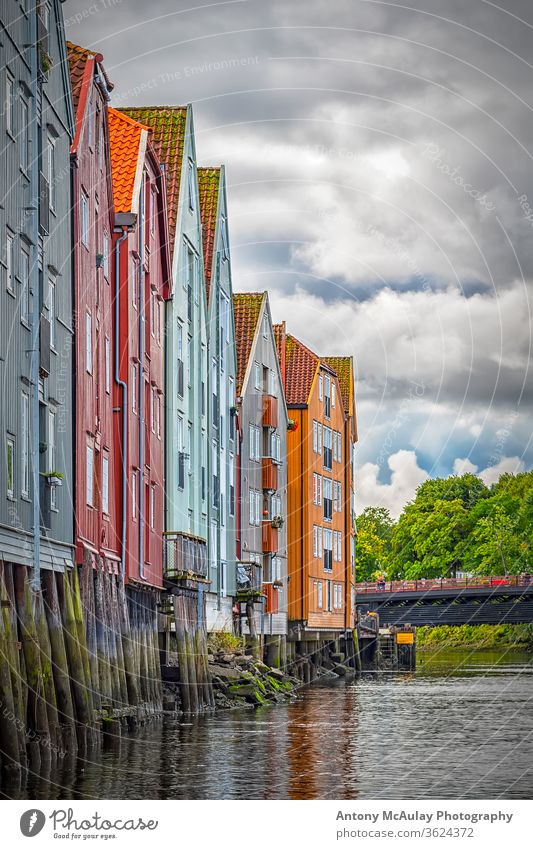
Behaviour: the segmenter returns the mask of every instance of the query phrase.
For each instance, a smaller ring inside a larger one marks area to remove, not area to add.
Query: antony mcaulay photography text
[[[78,837],[111,828],[124,840],[122,821],[160,823],[161,809],[119,810],[129,800],[337,800],[322,846],[363,838],[399,839],[403,819],[423,837],[467,838],[489,822],[503,836],[516,826],[512,806],[533,796],[533,469],[530,299],[533,293],[533,7],[525,0],[413,0],[412,4],[381,0],[224,0],[208,3],[161,0],[0,0],[0,792],[6,806],[25,800],[14,821],[18,836]],[[115,800],[113,809],[76,808],[68,800]]]

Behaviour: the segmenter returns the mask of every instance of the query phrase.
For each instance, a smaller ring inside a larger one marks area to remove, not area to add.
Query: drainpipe
[[[128,396],[127,383],[120,378],[120,302],[119,298],[120,286],[120,248],[123,241],[127,238],[128,228],[123,228],[122,234],[115,244],[115,335],[114,358],[115,382],[120,387],[122,395],[122,477],[122,515],[121,538],[121,573],[123,582],[125,581],[126,563],[127,493],[127,448],[128,430],[127,426],[128,404]]]
[[[138,493],[139,531],[139,578],[145,581],[144,568],[144,479],[143,471],[144,455],[144,367],[143,369],[145,320],[144,311],[144,224],[145,175],[143,171],[140,194],[138,223],[139,231],[138,247],[140,257],[138,286],[139,290],[138,315],[139,313],[138,324],[139,360],[140,361],[139,376],[139,440],[138,444],[139,454],[139,489]]]
[[[40,305],[38,261],[39,226],[39,149],[38,126],[38,59],[37,36],[37,9],[35,4],[30,13],[29,28],[29,53],[31,98],[30,103],[30,118],[29,137],[31,146],[30,153],[30,189],[31,195],[27,210],[30,217],[30,234],[31,238],[30,257],[30,279],[32,292],[30,374],[31,394],[30,412],[31,454],[31,470],[33,494],[33,568],[30,582],[33,589],[38,592],[41,587],[40,556],[40,533],[41,515],[40,504],[39,417]]]

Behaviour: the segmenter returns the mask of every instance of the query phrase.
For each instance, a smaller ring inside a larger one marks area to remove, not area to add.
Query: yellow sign
[[[396,638],[397,644],[403,644],[410,645],[414,644],[414,632],[398,632]]]

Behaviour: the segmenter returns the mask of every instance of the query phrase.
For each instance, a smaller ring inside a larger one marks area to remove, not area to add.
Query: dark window
[[[181,450],[178,455],[178,486],[180,489],[184,489],[185,477],[185,453]]]
[[[324,555],[324,569],[328,571],[332,571],[332,550],[324,548],[323,557]]]

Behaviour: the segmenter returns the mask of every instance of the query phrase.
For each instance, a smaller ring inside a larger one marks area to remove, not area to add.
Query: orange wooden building
[[[326,358],[318,356],[293,336],[287,334],[284,323],[275,327],[277,345],[290,419],[287,443],[288,467],[288,598],[289,632],[294,640],[330,640],[354,627],[355,590],[354,565],[353,478],[353,447],[357,438],[355,410],[353,361],[351,357]]]

